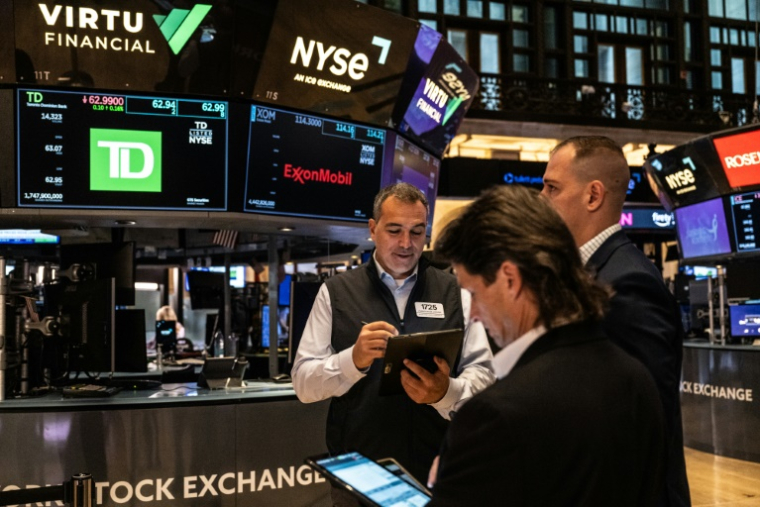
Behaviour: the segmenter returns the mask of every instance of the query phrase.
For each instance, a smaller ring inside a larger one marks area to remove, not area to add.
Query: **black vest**
[[[438,453],[448,422],[432,407],[415,403],[406,394],[378,397],[382,361],[376,359],[365,377],[358,382],[343,396],[332,398],[327,423],[327,445],[330,452],[335,453],[356,450],[374,459],[392,457],[396,459],[424,484],[432,461]],[[425,259],[421,259],[418,268],[418,278],[408,300],[404,321],[400,319],[395,301],[391,292],[381,281],[373,259],[358,268],[327,280],[332,312],[332,345],[337,353],[354,345],[362,327],[362,322],[385,321],[395,326],[401,334],[464,327],[461,293],[454,276],[432,267]],[[443,303],[445,319],[417,318],[414,302]],[[456,375],[457,365],[451,365],[452,375]]]

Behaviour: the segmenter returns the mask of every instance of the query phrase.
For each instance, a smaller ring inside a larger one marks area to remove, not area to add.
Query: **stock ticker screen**
[[[99,208],[185,210],[227,210],[227,147],[229,107],[228,102],[103,93],[19,89],[17,96],[17,200],[20,207]]]
[[[760,218],[760,191],[741,194],[730,196],[731,211],[733,222],[737,253],[747,252],[751,252],[760,250],[760,238],[757,238],[757,234],[760,230],[755,228],[755,218]],[[760,227],[760,221],[757,226]]]
[[[251,110],[244,211],[262,213],[365,222],[371,217],[374,197],[380,188],[386,138],[385,130],[315,116],[266,107],[252,106]]]

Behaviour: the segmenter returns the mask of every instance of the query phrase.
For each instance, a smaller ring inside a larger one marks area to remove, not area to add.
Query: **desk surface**
[[[113,410],[143,408],[158,408],[162,406],[230,404],[286,400],[295,398],[295,393],[290,383],[277,383],[262,381],[247,381],[245,387],[211,390],[197,387],[196,383],[174,384],[165,384],[158,390],[123,390],[109,397],[87,398],[64,398],[60,390],[35,397],[6,399],[0,403],[0,412],[55,412],[71,410]]]
[[[760,346],[750,345],[726,345],[714,344],[707,341],[700,340],[698,341],[683,341],[684,347],[693,348],[720,350],[742,351],[751,352],[760,352]]]

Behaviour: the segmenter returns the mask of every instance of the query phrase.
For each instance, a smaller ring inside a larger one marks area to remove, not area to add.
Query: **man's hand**
[[[433,358],[438,367],[437,371],[431,374],[426,369],[415,362],[408,359],[404,359],[404,365],[419,378],[416,378],[406,370],[401,371],[401,383],[408,396],[417,403],[422,404],[428,404],[435,403],[441,400],[448,390],[450,369],[445,360],[437,356]]]
[[[395,327],[388,323],[383,321],[376,321],[363,326],[352,351],[352,359],[357,369],[363,370],[369,367],[375,359],[384,357],[388,338],[399,334]]]
[[[436,483],[439,465],[440,455],[437,455],[432,463],[429,473],[427,483],[427,488],[432,489]]]

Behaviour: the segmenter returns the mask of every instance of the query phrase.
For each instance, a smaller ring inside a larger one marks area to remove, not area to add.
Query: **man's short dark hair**
[[[617,154],[625,160],[625,156],[620,146],[613,140],[604,136],[577,136],[566,139],[555,146],[551,152],[552,155],[566,146],[571,145],[576,148],[575,155],[577,159],[581,159],[596,153],[601,150],[605,150],[613,152]]]
[[[407,204],[414,204],[421,201],[425,207],[428,218],[430,213],[428,200],[425,194],[412,184],[402,182],[390,185],[383,188],[375,197],[373,209],[373,217],[375,221],[379,221],[381,216],[382,209],[382,205],[389,197],[393,197]]]
[[[559,215],[537,191],[519,186],[499,186],[486,191],[445,228],[435,245],[436,253],[454,263],[462,265],[470,274],[481,276],[487,286],[495,282],[497,271],[506,260],[518,266],[524,284],[535,295],[541,323],[549,329],[563,322],[602,318],[609,299],[609,291],[595,282],[583,266],[572,235]]]

